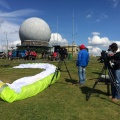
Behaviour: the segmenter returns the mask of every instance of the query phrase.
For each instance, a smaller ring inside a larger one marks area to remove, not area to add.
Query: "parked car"
[[[25,56],[25,50],[13,50],[9,52],[11,52],[10,56],[8,53],[8,59],[11,60],[18,58],[24,58]]]

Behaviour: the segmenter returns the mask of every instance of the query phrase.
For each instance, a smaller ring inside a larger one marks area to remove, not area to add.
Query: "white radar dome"
[[[21,41],[30,40],[35,40],[33,41],[37,40],[38,42],[38,40],[46,42],[49,42],[51,37],[51,32],[48,24],[43,20],[39,18],[33,17],[34,18],[30,18],[24,21],[20,27],[19,32],[19,34]]]

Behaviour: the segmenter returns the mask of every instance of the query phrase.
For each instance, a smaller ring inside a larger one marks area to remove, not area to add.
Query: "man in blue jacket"
[[[79,85],[82,86],[83,86],[83,85],[85,82],[86,78],[86,74],[85,69],[86,71],[86,66],[88,65],[89,59],[89,54],[85,46],[83,45],[85,44],[83,44],[79,46],[80,51],[78,53],[78,57],[76,62],[76,66],[78,66],[78,71],[79,81]]]

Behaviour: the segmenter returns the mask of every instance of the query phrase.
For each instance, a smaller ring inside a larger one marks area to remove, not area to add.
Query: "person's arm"
[[[88,64],[90,59],[89,54],[88,52],[88,56],[87,63]]]
[[[113,63],[117,65],[120,65],[120,60],[112,60]]]
[[[117,65],[120,65],[120,52],[117,53],[110,57],[111,61]]]
[[[76,62],[76,66],[79,66],[81,59],[81,52],[79,52],[78,55],[78,57]]]

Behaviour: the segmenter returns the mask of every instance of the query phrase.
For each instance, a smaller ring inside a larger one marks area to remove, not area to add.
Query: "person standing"
[[[110,59],[110,61],[114,64],[112,64],[112,68],[110,65],[111,68],[110,68],[115,80],[116,81],[111,80],[111,86],[112,100],[114,102],[116,102],[120,100],[120,52],[116,52],[118,49],[118,45],[116,43],[112,43],[110,46],[111,53],[112,51],[114,54],[110,56],[111,61]]]
[[[84,82],[85,84],[86,76],[86,68],[89,62],[89,54],[85,46],[83,45],[85,44],[83,44],[79,46],[80,52],[79,50],[77,59],[76,64],[77,68],[78,66],[78,71],[79,81],[78,85],[83,86]]]

